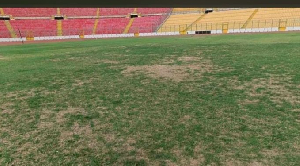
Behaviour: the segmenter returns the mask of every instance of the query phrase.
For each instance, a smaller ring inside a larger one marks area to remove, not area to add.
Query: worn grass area
[[[229,35],[197,37],[138,38],[124,39],[95,40],[79,42],[67,42],[0,47],[0,165],[19,165],[229,165],[299,165],[300,161],[300,49],[300,34],[294,33],[278,34]]]

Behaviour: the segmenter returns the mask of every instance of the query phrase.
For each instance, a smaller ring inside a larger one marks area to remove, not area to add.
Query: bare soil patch
[[[6,60],[7,58],[0,55],[0,60]]]
[[[7,102],[1,105],[0,106],[0,110],[2,114],[11,114],[14,110],[10,108],[13,106],[13,103],[9,102]]]
[[[197,62],[201,60],[203,58],[197,57],[179,57],[178,60],[184,62]]]
[[[183,157],[186,155],[184,155],[182,150],[181,149],[183,148],[179,148],[177,147],[172,150],[172,152],[176,157],[178,159],[178,163],[181,165],[186,165],[197,166],[203,164],[205,162],[205,158],[203,154],[200,153],[201,146],[200,148],[200,146],[196,146],[194,150],[194,157]],[[173,165],[173,163],[171,162],[168,164]]]
[[[75,79],[74,83],[71,85],[74,87],[79,87],[84,85],[85,84],[90,84],[91,83],[96,79],[98,78],[85,78],[87,79],[81,78],[83,79]]]
[[[295,86],[291,84],[291,78],[287,77],[286,78],[272,75],[268,78],[264,78],[254,79],[252,81],[248,82],[243,85],[249,96],[256,97],[268,95],[271,101],[277,104],[282,104],[284,101],[290,103],[294,105],[296,104],[300,104],[300,96],[293,91],[289,88]]]
[[[27,99],[31,97],[34,97],[36,95],[36,91],[39,89],[32,88],[34,89],[30,89],[30,91],[24,91],[26,90],[11,92],[7,93],[6,96],[8,98],[15,98],[19,100],[22,100]]]
[[[158,79],[161,78],[171,80],[176,82],[187,81],[191,81],[195,79],[194,76],[200,77],[203,73],[207,72],[211,72],[213,70],[213,66],[210,61],[204,60],[203,61],[196,63],[198,64],[175,65],[154,65],[132,66],[128,66],[123,72],[122,70],[122,74],[129,76],[131,76],[137,73],[139,73],[137,74],[143,73],[150,77]],[[185,57],[180,59],[184,61],[189,61],[200,60],[199,58],[195,57]],[[165,62],[173,63],[170,59]]]
[[[178,82],[182,81],[190,75],[187,73],[188,67],[179,66],[163,65],[153,65],[151,66],[132,66],[128,67],[124,72],[123,70],[123,74],[131,74],[135,72],[142,72],[153,78],[165,78]]]
[[[118,61],[108,60],[102,60],[101,62],[108,64],[119,64],[119,62]]]
[[[62,123],[66,121],[65,116],[66,114],[81,115],[86,115],[86,111],[84,109],[78,108],[68,108],[67,110],[58,112],[56,116],[56,120],[58,123]]]

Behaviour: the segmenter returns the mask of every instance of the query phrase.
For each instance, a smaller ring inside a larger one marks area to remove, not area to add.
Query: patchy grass
[[[0,165],[208,165],[298,165],[300,161],[300,78],[299,33],[282,33],[280,34],[271,34],[196,36],[156,38],[144,38],[93,40],[88,41],[33,44],[0,47]]]

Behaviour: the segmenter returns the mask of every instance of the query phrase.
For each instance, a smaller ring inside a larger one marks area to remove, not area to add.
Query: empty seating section
[[[160,22],[158,22],[162,16],[148,16],[150,17],[145,17],[135,18],[133,22],[129,31],[129,33],[136,33],[134,32],[146,33],[155,32],[157,27],[162,23]]]
[[[67,36],[70,35],[79,35],[83,30],[85,35],[89,35],[92,34],[94,26],[95,20],[93,19],[71,19],[67,20],[63,20],[62,22],[62,25],[63,35]]]
[[[60,8],[60,11],[61,15],[72,16],[96,16],[97,12],[98,9],[96,8]]]
[[[171,8],[137,8],[137,13],[148,14],[152,14],[165,13],[169,13],[171,10]]]
[[[8,15],[12,15],[14,17],[51,17],[51,16],[56,14],[56,8],[3,8],[4,14]]]
[[[123,33],[124,30],[127,25],[128,24],[130,19],[128,18],[110,18],[106,19],[99,19],[99,21],[97,27],[96,34],[119,34]]]
[[[7,15],[11,15],[14,17],[50,17],[57,14],[57,8],[3,8],[5,14]],[[96,15],[98,8],[60,8],[60,13],[61,15],[72,16],[96,16]],[[100,15],[106,16],[119,15],[127,15],[133,12],[135,8],[100,8]],[[151,14],[166,13],[170,12],[171,8],[137,8],[137,12],[143,14]]]
[[[11,20],[10,22],[17,36],[20,37],[18,30],[19,29],[23,37],[25,37],[27,33],[31,32],[30,31],[34,33],[34,36],[55,36],[57,35],[56,31],[57,29],[56,25],[57,25],[55,20]]]
[[[0,38],[10,38],[10,36],[11,38],[10,33],[7,28],[4,22],[4,21],[1,20],[0,23]]]
[[[214,30],[218,29],[221,30],[222,28],[222,24],[224,23],[228,23],[228,28],[231,29],[237,28],[237,29],[241,28],[254,11],[256,9],[244,9],[242,10],[233,10],[218,12],[214,12],[206,14],[200,21],[193,25],[191,29],[194,30]]]
[[[171,12],[176,13],[182,13],[195,12],[199,12],[204,11],[202,10],[206,8],[173,8],[173,11]]]
[[[120,15],[127,15],[133,12],[134,10],[134,8],[100,8],[100,14],[101,16],[105,16]]]
[[[190,14],[186,14],[170,15],[170,16],[160,28],[158,31],[159,32],[178,32],[178,31],[186,29],[187,27],[199,18],[202,14],[198,13],[194,13]]]
[[[300,8],[263,8],[257,9],[251,8],[235,10],[231,9],[221,11],[222,8],[217,12],[205,14],[202,12],[205,8],[60,8],[60,14],[70,17],[83,16],[96,16],[99,9],[99,15],[108,17],[106,18],[98,18],[98,25],[95,18],[70,18],[62,21],[62,29],[55,19],[51,21],[50,17],[57,14],[57,8],[3,8],[4,14],[13,16],[13,18],[20,17],[49,17],[49,19],[44,18],[26,19],[19,18],[7,21],[7,25],[5,21],[0,21],[0,38],[9,38],[15,34],[20,38],[19,31],[24,38],[28,33],[32,32],[35,37],[42,36],[56,36],[62,30],[62,35],[78,35],[84,31],[85,36],[94,33],[99,34],[122,34],[129,23],[129,33],[133,33],[137,32],[144,33],[155,32],[159,28],[157,32],[175,32],[187,30],[199,31],[202,30],[221,30],[225,26],[229,29],[254,28],[286,27],[291,26],[300,26]],[[145,16],[135,18],[130,27],[129,20],[131,19],[123,17],[135,11]],[[9,33],[12,29],[16,32]]]
[[[299,21],[298,21],[300,18],[300,8],[264,8],[262,9],[258,9],[258,11],[254,17],[253,17],[251,22],[247,25],[247,28],[253,27],[254,28],[275,27],[278,27],[279,25],[279,20],[286,21],[287,26],[300,26]],[[295,25],[294,22],[296,22],[297,23]]]

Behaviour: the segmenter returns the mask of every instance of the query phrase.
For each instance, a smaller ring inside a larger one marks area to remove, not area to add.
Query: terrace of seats
[[[0,38],[10,38],[11,37],[10,33],[7,28],[4,22],[5,21],[0,20]]]
[[[192,13],[190,14],[186,14],[170,15],[164,23],[159,29],[158,32],[169,32],[182,30],[183,27],[183,29],[185,28],[191,24],[199,18],[202,14],[198,13]]]
[[[171,15],[154,15],[160,13],[167,13],[171,11],[171,8],[99,8],[99,12],[100,16],[116,16],[123,15],[124,17],[91,19],[69,19],[61,21],[63,35],[78,35],[80,30],[84,30],[86,34],[92,34],[95,29],[95,34],[119,34],[124,33],[124,30],[128,25],[129,29],[128,33],[133,33],[139,31],[140,33],[153,32],[159,27],[158,32],[175,32],[181,31],[190,26],[189,30],[207,30],[222,29],[222,23],[228,23],[228,28],[231,29],[265,27],[279,27],[279,19],[287,20],[286,24],[290,25],[293,19],[299,19],[298,24],[295,25],[293,21],[293,26],[300,26],[300,8],[292,8],[288,9],[280,8],[267,9],[261,8],[256,13],[254,8],[235,10],[231,10],[209,13],[205,15],[199,11],[202,8],[174,8]],[[28,31],[33,31],[35,36],[57,36],[58,24],[56,20],[44,19],[22,19],[20,20],[11,20],[10,22],[13,30],[17,31],[19,29],[24,37]],[[13,17],[44,17],[57,14],[57,8],[3,8],[4,14],[7,15],[13,15]],[[60,8],[60,14],[70,16],[96,16],[97,14],[98,8]],[[153,16],[149,16],[134,18],[130,27],[129,24],[130,18],[125,18],[124,16],[134,12],[146,14],[154,14]],[[2,20],[0,23],[0,37],[12,37],[7,27]],[[179,12],[187,12],[184,14]],[[17,32],[16,36],[20,36]],[[164,21],[163,25],[160,24]],[[277,22],[273,22],[275,19]]]
[[[199,12],[203,11],[204,8],[173,8],[172,13],[182,13],[195,12]]]
[[[55,20],[11,20],[10,22],[12,26],[12,27],[16,33],[16,34],[19,38],[20,36],[18,32],[19,29],[23,37],[25,37],[27,33],[31,31],[33,32],[35,36],[56,36],[57,34],[57,24]]]
[[[300,26],[300,8],[292,8],[288,9],[284,8],[273,8],[267,9],[263,8],[259,9],[257,13],[255,8],[240,9],[228,10],[223,10],[218,12],[214,12],[206,14],[203,17],[199,18],[202,14],[194,14],[190,13],[184,14],[179,14],[176,12],[190,11],[195,10],[200,8],[174,8],[172,14],[163,24],[158,31],[159,32],[179,31],[184,30],[185,25],[190,30],[214,30],[218,29],[221,30],[224,23],[228,24],[228,29],[253,28],[279,27],[279,20],[287,20],[286,23],[287,26]],[[295,24],[295,19],[298,21]]]
[[[76,35],[80,34],[80,31],[84,31],[84,34],[88,35],[92,34],[94,26],[95,20],[96,19],[71,19],[69,20],[64,20],[62,21],[62,25],[63,35]]]
[[[299,22],[298,20],[295,25],[294,22],[295,24],[295,19],[299,20],[300,18],[300,8],[287,8],[289,9],[283,8],[265,8],[261,9],[258,9],[258,11],[254,16],[247,26],[247,28],[257,28],[274,27],[278,27],[279,25],[279,20],[286,21],[287,21],[286,25],[289,26],[300,26]]]
[[[171,10],[171,8],[137,8],[137,13],[148,14],[154,14],[165,13],[169,13]]]
[[[104,16],[115,15],[127,15],[133,12],[134,10],[134,8],[100,8],[100,15]]]
[[[108,19],[99,19],[99,21],[97,25],[96,34],[119,34],[123,33],[125,28],[128,24],[130,19],[128,18],[110,18]]]
[[[234,28],[241,28],[254,11],[256,9],[243,9],[239,10],[233,10],[217,12],[214,12],[206,14],[204,17],[195,24],[193,25],[191,29],[203,30],[209,30],[222,29],[222,23],[228,23],[228,27],[229,29]]]
[[[135,11],[138,13],[147,14],[154,14],[170,12],[170,8],[101,8],[58,8],[36,8],[3,8],[4,15],[12,15],[13,18],[18,17],[37,17],[35,18],[10,20],[11,26],[15,33],[19,37],[20,35],[16,31],[20,30],[22,36],[25,37],[28,32],[33,32],[35,36],[56,36],[58,33],[60,25],[61,25],[62,35],[78,35],[80,31],[84,30],[85,34],[91,34],[95,31],[96,34],[111,34],[109,33],[119,34],[123,33],[126,26],[128,25],[130,18],[124,18],[129,14]],[[150,16],[148,19],[148,16],[144,17],[136,18],[132,25],[132,28],[130,28],[130,33],[137,28],[141,30],[141,32],[154,32],[154,27],[156,28],[161,20],[163,16],[160,15],[156,16]],[[51,16],[58,14],[64,15],[68,17],[73,17],[74,19],[61,20],[59,25],[57,20],[50,20]],[[0,25],[1,29],[1,37],[11,37],[10,33],[2,20]],[[108,18],[88,19],[76,18],[76,16],[97,16],[98,10],[100,16],[108,16]],[[49,19],[41,18],[40,20],[39,17],[49,17]],[[120,17],[115,18],[115,16],[124,16]],[[110,19],[109,16],[113,16]],[[94,24],[97,22],[97,25]]]
[[[7,15],[11,15],[14,17],[50,17],[57,14],[57,8],[3,8],[4,13]],[[58,8],[60,9],[60,13],[61,15],[72,16],[96,16],[96,15],[98,8]],[[135,8],[99,8],[100,10],[100,15],[105,16],[123,15],[127,15],[133,12]],[[166,13],[170,12],[171,8],[137,8],[137,13],[146,14],[151,14]]]
[[[99,9],[95,8],[60,8],[60,13],[61,15],[72,16],[96,16],[97,10]]]
[[[56,8],[3,8],[4,13],[7,15],[12,15],[14,17],[49,17],[56,14]]]
[[[157,21],[161,20],[162,16],[149,16],[147,17],[143,17],[135,18],[130,28],[129,33],[133,33],[137,32],[144,33],[154,32],[156,29],[156,28],[162,23]]]

